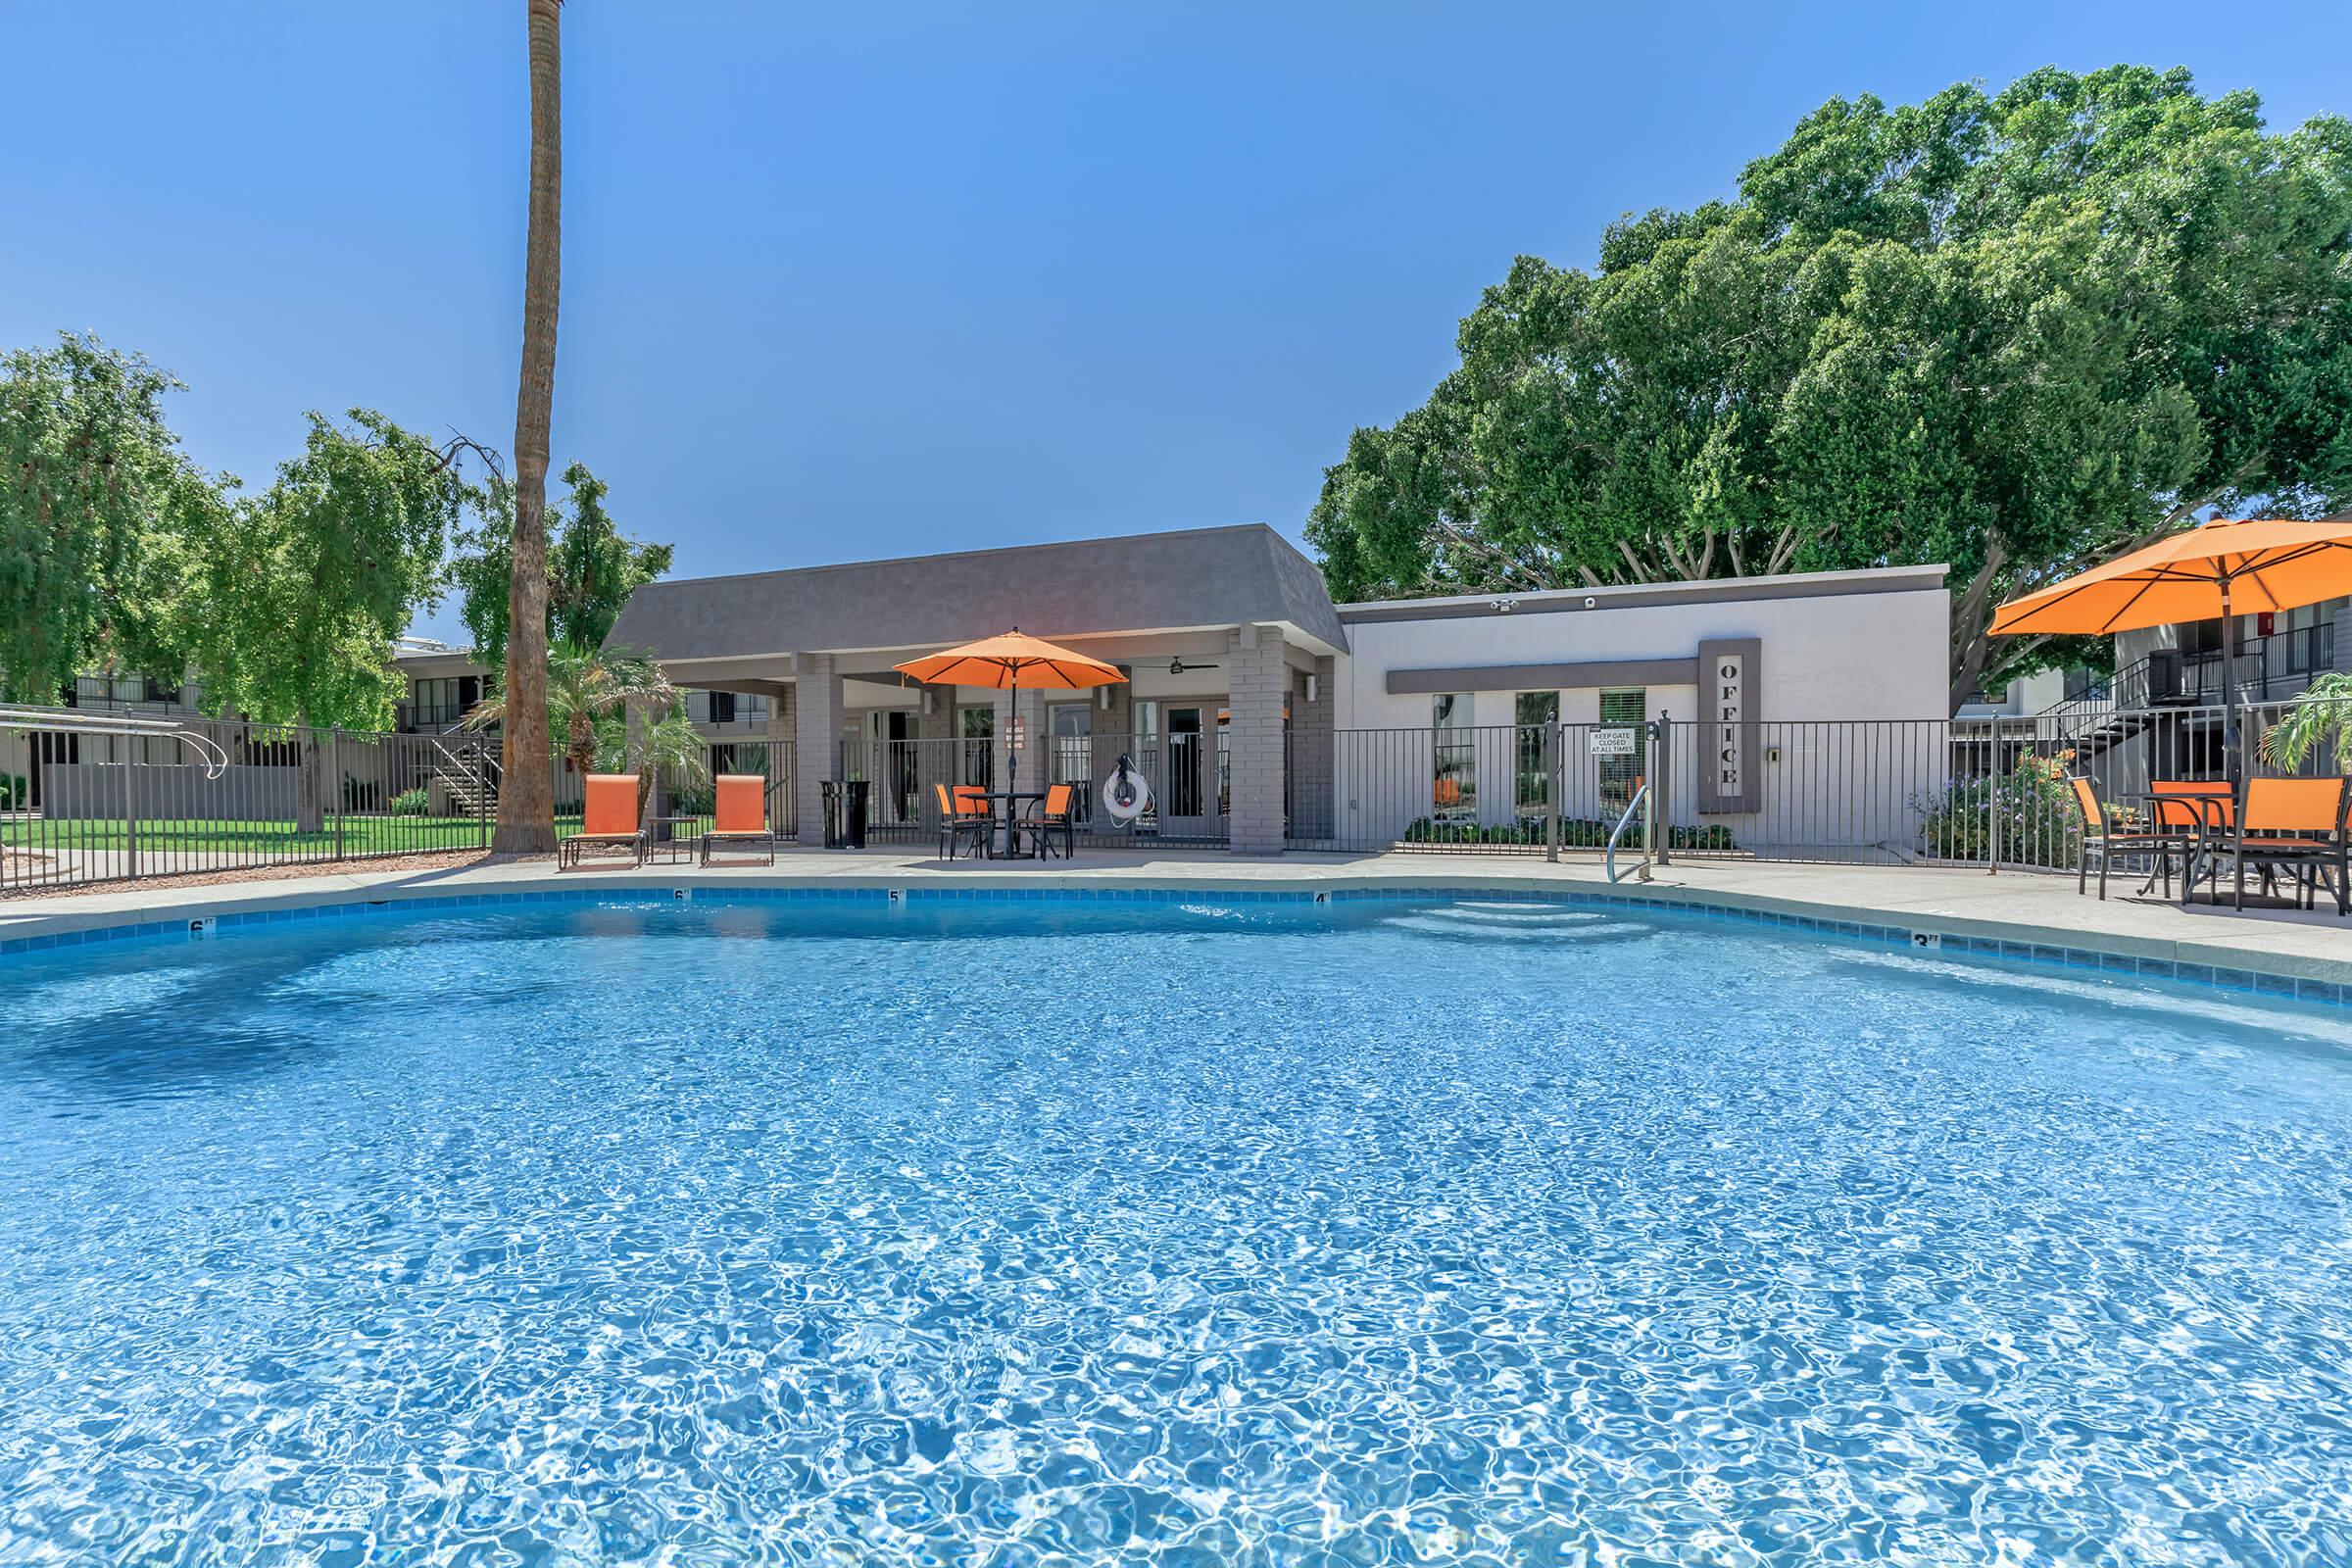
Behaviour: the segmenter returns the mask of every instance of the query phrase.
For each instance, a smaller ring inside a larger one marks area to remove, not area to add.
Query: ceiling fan
[[[1179,676],[1191,670],[1213,669],[1219,667],[1216,663],[1199,662],[1187,663],[1179,658],[1172,658],[1167,672],[1172,676]]]

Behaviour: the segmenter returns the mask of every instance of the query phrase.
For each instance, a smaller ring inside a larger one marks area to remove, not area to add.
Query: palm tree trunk
[[[514,446],[515,473],[505,692],[504,773],[492,849],[503,854],[547,854],[555,849],[551,749],[547,710],[547,546],[544,514],[557,337],[561,249],[561,138],[560,0],[526,0],[531,109],[531,143],[523,335]]]

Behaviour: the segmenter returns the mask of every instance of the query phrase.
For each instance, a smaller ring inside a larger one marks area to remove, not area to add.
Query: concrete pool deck
[[[2160,965],[2230,969],[2328,987],[2352,988],[2352,924],[2332,911],[2193,906],[2134,895],[2135,880],[2113,882],[2106,902],[2076,894],[2073,876],[1960,868],[1847,866],[1741,861],[1679,861],[1656,870],[1653,881],[1609,883],[1598,856],[1575,855],[1553,865],[1537,857],[1404,853],[1358,856],[1293,855],[1256,861],[1216,853],[1084,851],[1076,861],[939,861],[923,848],[835,852],[786,848],[773,864],[698,867],[690,862],[558,873],[550,859],[423,869],[389,861],[274,880],[185,887],[154,882],[135,889],[96,889],[0,901],[0,952],[39,939],[232,914],[581,887],[641,890],[786,887],[1281,890],[1486,889],[1648,899],[1699,907],[1879,926],[2013,946],[2026,957],[2036,948]]]

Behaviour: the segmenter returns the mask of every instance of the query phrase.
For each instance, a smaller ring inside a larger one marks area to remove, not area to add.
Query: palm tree
[[[2262,737],[2261,750],[2267,760],[2283,770],[2292,772],[2325,744],[2332,744],[2334,771],[2352,774],[2352,674],[2334,673],[2316,677],[2304,693]]]
[[[503,784],[492,850],[502,854],[549,854],[556,848],[552,780],[548,758],[547,544],[544,518],[560,284],[561,132],[560,0],[526,0],[531,115],[531,156],[528,206],[523,334],[514,449],[515,472],[505,689],[513,695],[515,721],[505,728]]]
[[[625,723],[616,718],[598,725],[597,764],[606,771],[632,771],[638,776],[638,815],[644,823],[655,779],[661,777],[675,791],[698,789],[709,784],[710,777],[709,748],[702,734],[693,726],[681,699],[651,722],[644,725],[632,745]]]
[[[683,695],[649,656],[624,652],[599,652],[560,645],[545,662],[541,713],[544,733],[564,735],[564,755],[577,774],[597,769],[599,758],[616,755],[600,737],[600,725],[618,722],[631,705],[667,713],[679,710]],[[509,688],[497,688],[466,714],[466,724],[474,730],[502,724],[510,739],[525,715],[520,699],[509,701]],[[548,777],[545,765],[536,771]]]

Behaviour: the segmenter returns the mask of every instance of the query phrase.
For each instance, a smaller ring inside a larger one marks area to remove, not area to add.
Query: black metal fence
[[[1726,731],[1688,720],[1291,732],[1286,747],[1288,844],[1298,851],[1567,854],[1601,850],[1647,784],[1655,801],[1656,849],[1677,858],[2072,869],[2080,854],[2083,822],[2071,780],[2082,777],[2116,820],[2128,819],[2160,782],[2218,782],[2280,772],[2263,740],[2289,713],[2324,711],[2301,700],[2246,705],[2233,768],[2221,707],[2077,708],[2026,718],[1759,722]],[[0,730],[0,891],[488,848],[502,780],[497,737],[387,734],[189,719],[181,729],[199,738]],[[1222,848],[1233,804],[1231,763],[1221,733],[1042,736],[1011,760],[989,738],[844,741],[839,776],[869,783],[869,842],[907,849],[937,842],[941,789],[980,787],[1024,813],[1051,785],[1069,785],[1079,843],[1099,847]],[[796,745],[781,739],[708,742],[703,771],[762,776],[770,826],[787,842],[800,832]],[[710,830],[712,789],[703,778],[665,783],[657,807],[656,839],[674,845]],[[582,779],[561,756],[549,760],[560,834],[578,831]],[[1102,786],[1122,758],[1147,788],[1145,808],[1122,817],[1108,810]],[[2324,739],[2296,771],[2333,772],[2336,748]],[[2352,703],[2324,712],[2352,725]]]
[[[2113,820],[2129,821],[2158,783],[2217,783],[2287,772],[2267,754],[2263,739],[2292,710],[2335,712],[2329,706],[2275,701],[2243,706],[2236,769],[2224,750],[2226,710],[2218,707],[2177,707],[2032,717],[1761,722],[1725,729],[1672,717],[1642,723],[1338,731],[1330,736],[1331,822],[1305,824],[1294,800],[1291,842],[1301,849],[1369,854],[1395,850],[1525,855],[1603,849],[1646,783],[1654,795],[1657,846],[1671,857],[1865,864],[1936,863],[2071,870],[2079,857],[2084,819],[2072,781],[2084,778]],[[2323,743],[2292,771],[2308,776],[2336,770],[2334,748]],[[1293,739],[1293,772],[1309,765]]]
[[[1069,787],[1077,842],[1097,847],[1222,847],[1227,841],[1231,783],[1229,759],[1221,732],[1164,734],[1155,732],[1036,737],[1010,758],[1003,742],[988,738],[921,738],[844,741],[841,756],[842,777],[868,782],[868,842],[908,846],[936,842],[941,826],[941,792],[974,788],[1016,797],[1009,808],[1024,813],[1042,803],[1028,799],[1060,784]],[[1147,804],[1138,813],[1122,818],[1108,808],[1102,790],[1122,758],[1146,787]],[[993,808],[1001,818],[1008,804],[1001,797]]]
[[[171,732],[115,733],[89,728],[19,729],[0,719],[0,891],[53,889],[159,876],[183,876],[488,848],[504,778],[499,736],[468,733],[406,734],[173,717]],[[560,754],[548,760],[559,836],[579,828],[584,785]],[[105,724],[105,716],[58,709],[48,716],[62,722]]]

